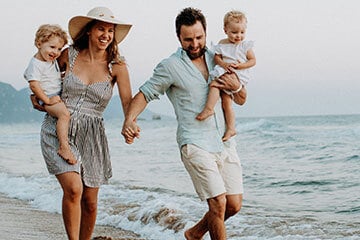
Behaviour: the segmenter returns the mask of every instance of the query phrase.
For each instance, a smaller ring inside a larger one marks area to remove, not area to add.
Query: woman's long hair
[[[92,27],[96,24],[98,20],[93,20],[87,24],[78,34],[73,40],[73,46],[79,51],[83,50],[88,48],[89,41],[89,37],[87,33],[91,30]],[[108,54],[107,55],[107,62],[110,63],[123,63],[124,61],[120,56],[118,49],[118,47],[114,36],[113,40],[107,48],[106,50]],[[115,37],[115,33],[114,31],[114,35]]]

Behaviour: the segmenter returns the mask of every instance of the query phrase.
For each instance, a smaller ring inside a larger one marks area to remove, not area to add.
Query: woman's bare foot
[[[186,239],[187,240],[202,240],[202,238],[197,238],[193,237],[191,233],[190,234],[191,229],[189,229],[184,232],[184,236]]]
[[[226,141],[230,139],[232,137],[236,135],[236,131],[233,129],[227,129],[225,132],[224,137],[223,135],[222,141]]]
[[[204,110],[196,116],[196,119],[201,121],[204,120],[210,116],[214,114],[214,110],[205,108],[206,109],[202,109]]]
[[[77,163],[77,161],[73,154],[72,153],[69,147],[60,147],[58,150],[58,154],[69,164],[73,165]]]

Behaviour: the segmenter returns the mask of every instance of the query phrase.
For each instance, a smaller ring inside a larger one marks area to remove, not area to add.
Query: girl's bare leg
[[[59,139],[59,146],[58,153],[67,163],[72,164],[76,164],[77,160],[76,159],[71,151],[69,144],[68,135],[69,124],[70,118],[70,114],[67,109],[64,103],[62,102],[52,105],[45,105],[45,110],[52,116],[57,118],[56,130],[58,139]]]
[[[232,100],[231,96],[223,92],[221,92],[222,104],[222,106],[224,114],[226,126],[226,129],[223,137],[222,140],[225,141],[229,140],[232,136],[236,135],[236,119],[234,111],[232,107]]]
[[[214,87],[211,86],[211,83],[208,95],[207,101],[203,110],[197,115],[196,119],[201,121],[204,120],[210,116],[214,114],[214,108],[219,98],[220,91],[218,88]]]

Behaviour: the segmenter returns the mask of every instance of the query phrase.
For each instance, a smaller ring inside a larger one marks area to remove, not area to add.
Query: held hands
[[[140,128],[136,123],[135,121],[125,120],[123,126],[121,133],[124,137],[125,141],[127,144],[131,144],[133,143],[135,138],[139,138],[141,129]]]

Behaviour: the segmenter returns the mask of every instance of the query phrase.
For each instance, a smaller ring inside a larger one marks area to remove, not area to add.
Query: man
[[[176,32],[181,45],[177,52],[160,62],[154,70],[153,76],[141,86],[139,91],[133,99],[126,114],[122,131],[127,143],[132,143],[135,137],[139,137],[140,128],[136,125],[136,118],[145,108],[148,102],[154,99],[158,99],[159,95],[166,93],[174,108],[178,123],[177,140],[181,153],[181,158],[193,182],[195,189],[201,200],[207,200],[209,210],[196,225],[184,232],[186,240],[202,239],[208,230],[212,240],[226,240],[225,220],[240,211],[243,191],[242,180],[242,170],[240,161],[237,155],[234,138],[222,143],[225,124],[220,102],[216,105],[214,115],[203,121],[196,120],[196,116],[202,109],[206,101],[208,90],[209,72],[214,68],[213,54],[206,47],[206,21],[200,10],[191,8],[185,8],[178,15],[176,19]],[[218,80],[218,87],[233,92],[235,102],[241,105],[245,103],[246,97],[246,90],[242,88],[235,74],[228,74]]]

